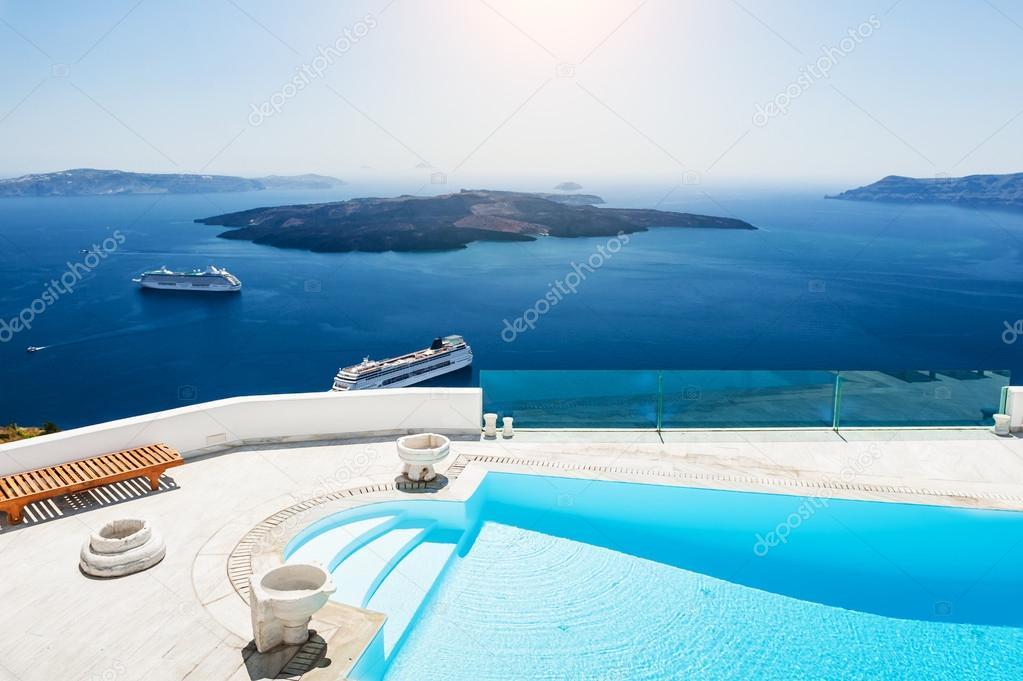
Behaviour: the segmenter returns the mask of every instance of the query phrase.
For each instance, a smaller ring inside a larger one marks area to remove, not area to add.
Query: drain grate
[[[994,501],[1023,504],[1023,496],[988,493],[981,494],[953,489],[939,489],[866,483],[856,483],[825,479],[817,480],[766,477],[735,474],[689,472],[682,471],[623,467],[606,467],[558,462],[544,459],[513,458],[505,456],[477,455],[463,455],[468,461],[495,464],[514,464],[537,468],[570,471],[584,471],[639,476],[659,477],[680,480],[785,487],[789,488],[796,487],[842,491],[860,491],[865,492],[959,498],[980,501]]]

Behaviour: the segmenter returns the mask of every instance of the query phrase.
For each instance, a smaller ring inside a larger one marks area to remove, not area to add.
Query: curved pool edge
[[[296,503],[269,516],[243,536],[229,556],[228,572],[232,587],[248,608],[248,575],[285,563],[287,547],[312,525],[353,509],[389,502],[417,500],[417,494],[428,494],[422,500],[464,502],[472,496],[489,472],[501,472],[698,488],[763,493],[801,497],[812,495],[828,498],[957,507],[970,509],[1019,510],[1023,498],[967,493],[956,490],[866,483],[774,477],[718,472],[697,473],[659,466],[657,461],[629,462],[635,466],[613,466],[559,461],[554,459],[462,454],[449,466],[445,480],[430,483],[392,482],[344,489]],[[332,671],[342,675],[352,672],[367,651],[379,643],[383,624],[381,620],[379,626],[364,632],[357,644],[348,637],[346,648],[357,655],[334,659],[345,665]],[[359,617],[387,617],[384,613],[335,604],[351,611],[358,611]],[[333,621],[319,624],[330,628],[344,626],[335,619],[338,613],[331,613]]]

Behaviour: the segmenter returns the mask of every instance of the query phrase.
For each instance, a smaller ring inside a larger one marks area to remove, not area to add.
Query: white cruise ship
[[[226,292],[239,291],[242,285],[239,279],[226,270],[211,265],[204,270],[195,270],[188,272],[177,272],[170,270],[165,266],[157,270],[143,272],[134,282],[145,288],[169,290],[208,291]]]
[[[394,388],[412,385],[471,365],[473,358],[471,349],[461,336],[452,335],[435,339],[429,348],[393,358],[375,361],[365,357],[362,363],[341,369],[335,377],[332,391],[344,391],[377,388]]]

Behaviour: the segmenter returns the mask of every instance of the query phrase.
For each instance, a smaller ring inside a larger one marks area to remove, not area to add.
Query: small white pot
[[[496,427],[497,423],[497,413],[486,413],[483,415],[484,423],[484,436],[488,438],[497,438],[497,431]]]
[[[993,418],[994,420],[994,434],[1004,436],[1010,435],[1010,416],[1006,414],[994,414]]]
[[[502,434],[504,438],[511,438],[514,436],[513,417],[508,416],[504,417],[502,422],[503,424]]]

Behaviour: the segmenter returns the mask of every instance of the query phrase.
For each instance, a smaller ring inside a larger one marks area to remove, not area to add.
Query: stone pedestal
[[[994,414],[993,418],[994,420],[994,425],[993,430],[996,435],[1005,436],[1010,435],[1010,416],[1006,414]]]
[[[87,574],[98,577],[119,577],[139,572],[159,563],[165,557],[166,549],[161,536],[152,529],[147,521],[136,519],[121,519],[109,522],[90,536],[83,545],[80,554],[80,568]]]
[[[309,623],[313,614],[325,605],[336,589],[329,575],[322,566],[312,563],[306,564],[296,563],[273,568],[250,577],[250,607],[254,641],[257,649],[262,654],[284,645],[301,645],[309,639]]]
[[[412,481],[430,481],[436,478],[435,464],[440,462],[448,455],[450,447],[450,440],[445,436],[433,433],[424,433],[399,438],[396,443],[399,457],[403,461],[402,473]]]
[[[497,431],[496,426],[498,417],[496,413],[486,413],[483,415],[484,423],[484,437],[491,438],[497,438]]]

